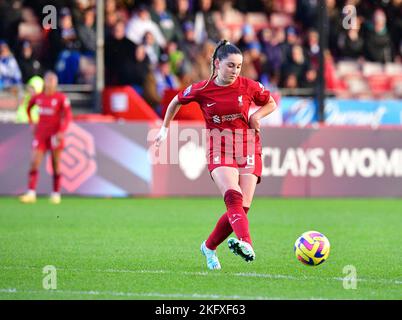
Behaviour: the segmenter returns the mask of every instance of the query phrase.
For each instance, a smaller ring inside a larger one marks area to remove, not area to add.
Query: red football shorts
[[[51,150],[62,150],[64,147],[64,140],[58,141],[58,139],[56,139],[56,135],[51,135],[47,134],[47,135],[42,134],[38,134],[37,136],[36,134],[32,143],[32,148],[37,149],[44,151]]]
[[[221,151],[214,152],[209,152],[208,159],[208,169],[211,175],[213,170],[219,167],[230,167],[237,168],[239,172],[239,175],[243,175],[252,174],[258,177],[257,184],[261,182],[262,166],[262,160],[261,153],[255,153],[248,155],[244,156],[240,156],[228,155]]]

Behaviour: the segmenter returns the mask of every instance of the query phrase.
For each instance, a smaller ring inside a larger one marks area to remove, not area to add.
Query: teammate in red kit
[[[208,168],[212,178],[222,194],[227,210],[221,217],[207,240],[202,243],[201,251],[206,257],[208,269],[221,269],[216,253],[216,249],[233,231],[237,238],[229,238],[228,243],[229,249],[234,253],[249,262],[254,260],[255,256],[250,235],[247,213],[251,205],[256,186],[260,181],[262,168],[260,135],[260,120],[274,111],[277,106],[269,91],[259,82],[240,76],[243,58],[240,50],[234,45],[223,39],[218,44],[214,52],[211,63],[212,72],[209,80],[205,80],[190,86],[176,95],[169,104],[162,126],[155,140],[156,147],[166,139],[169,125],[181,106],[192,101],[198,102],[203,113],[209,133]],[[248,118],[249,109],[252,103],[261,107]]]
[[[72,114],[69,100],[63,93],[57,92],[58,80],[57,75],[49,70],[44,77],[44,87],[43,92],[33,96],[29,102],[27,110],[29,121],[34,128],[34,137],[32,145],[33,149],[32,159],[30,165],[28,188],[28,192],[20,197],[20,201],[24,203],[32,203],[36,202],[36,189],[38,178],[38,170],[40,165],[47,150],[51,150],[53,171],[53,191],[50,197],[50,202],[56,204],[61,203],[60,188],[60,181],[61,177],[59,164],[62,150],[63,150],[63,136],[72,118]],[[32,124],[30,112],[32,108],[35,104],[39,106],[39,123],[35,126]]]

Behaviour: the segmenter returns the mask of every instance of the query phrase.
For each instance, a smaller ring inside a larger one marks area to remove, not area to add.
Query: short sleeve
[[[200,89],[205,85],[205,81],[203,81],[198,83],[190,85],[186,88],[178,93],[178,100],[180,104],[187,104],[194,101],[198,103],[198,97]]]
[[[251,93],[252,99],[256,105],[261,106],[265,105],[269,102],[271,95],[270,91],[264,87],[261,83],[256,81],[252,81],[251,89],[252,91]]]

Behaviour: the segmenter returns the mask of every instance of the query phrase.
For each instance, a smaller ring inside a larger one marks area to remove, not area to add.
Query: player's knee
[[[233,189],[230,189],[226,191],[224,195],[224,201],[227,207],[227,208],[232,207],[238,206],[242,206],[243,202],[243,197],[242,193],[238,191]]]

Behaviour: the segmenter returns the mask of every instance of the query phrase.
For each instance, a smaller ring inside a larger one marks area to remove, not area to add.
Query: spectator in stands
[[[401,38],[402,32],[402,0],[392,0],[390,4],[386,8],[387,19],[389,30],[395,53],[399,54],[399,61],[402,57],[402,36]]]
[[[78,76],[80,55],[79,51],[82,45],[77,35],[73,22],[70,9],[65,7],[60,10],[60,16],[58,20],[59,24],[57,29],[52,29],[49,36],[50,46],[50,60],[56,62],[55,68],[60,84],[72,84],[76,82]]]
[[[8,45],[4,40],[0,40],[0,90],[5,90],[16,95],[18,94],[20,87],[22,83],[22,77],[20,69],[15,58],[10,49]]]
[[[150,66],[150,62],[146,54],[145,48],[143,44],[141,44],[136,46],[134,59],[127,58],[120,71],[119,80],[120,84],[126,85],[130,85],[141,95],[143,94],[145,81],[149,72],[151,72]]]
[[[125,36],[125,24],[123,21],[119,20],[115,25],[113,29],[113,34],[107,39],[105,45],[105,53],[106,79],[106,83],[109,85],[113,85],[120,84],[120,76],[122,72],[124,72],[126,61],[135,59],[135,44],[131,41]]]
[[[242,30],[242,34],[240,39],[238,43],[238,46],[241,51],[243,51],[250,47],[254,45],[255,46],[258,41],[257,36],[253,27],[251,24],[244,24]]]
[[[181,27],[179,23],[172,13],[166,8],[166,0],[152,0],[152,3],[150,11],[150,15],[152,20],[158,25],[162,32],[167,42],[168,41],[182,41],[183,35]]]
[[[262,78],[267,75],[265,75],[266,69],[264,68],[267,57],[261,52],[261,47],[260,42],[256,41],[251,43],[250,43],[243,52],[243,56],[245,54],[250,56],[250,59],[253,66],[256,72],[257,76],[251,79],[256,80],[261,82]]]
[[[317,71],[313,68],[311,68],[306,72],[305,77],[305,81],[304,81],[299,85],[303,88],[306,88],[313,89],[316,87],[317,83]]]
[[[190,63],[191,63],[196,60],[195,59],[201,48],[201,46],[200,45],[196,43],[195,38],[194,23],[190,21],[186,21],[183,26],[184,34],[184,39],[182,43],[180,43],[180,47],[183,51],[185,55],[186,60]]]
[[[363,56],[364,42],[361,33],[361,26],[362,20],[357,18],[356,22],[357,22],[354,28],[351,28],[339,34],[338,41],[339,54],[342,59],[358,59]]]
[[[296,76],[297,84],[303,83],[306,72],[312,67],[309,64],[308,59],[305,57],[303,49],[300,45],[296,45],[292,47],[292,52],[291,59],[289,60],[283,65],[282,72],[284,83],[286,83],[291,80],[292,85],[294,83],[293,76]],[[291,76],[291,79],[288,77]]]
[[[208,79],[210,75],[211,68],[210,59],[215,49],[216,44],[212,41],[206,41],[202,46],[200,51],[197,55],[195,61],[195,63],[193,63],[192,74],[192,79],[194,79],[194,82],[200,81],[204,79]],[[243,71],[246,68],[242,68]]]
[[[161,102],[164,95],[165,90],[172,89],[180,89],[180,84],[178,79],[171,71],[169,60],[169,56],[166,54],[162,54],[160,58],[158,68],[155,70],[154,75],[155,76],[157,93]],[[160,116],[162,112],[162,107],[158,106],[156,110]]]
[[[301,22],[304,28],[304,29],[317,28],[318,14],[319,2],[322,0],[297,0],[297,3],[295,17],[296,21]]]
[[[382,9],[377,9],[374,14],[372,20],[368,21],[365,26],[364,38],[365,44],[364,53],[367,60],[371,61],[384,63],[393,61],[393,57],[391,41],[386,24],[386,15]]]
[[[178,44],[174,41],[170,41],[167,45],[166,53],[168,54],[170,65],[171,72],[177,76],[183,73],[184,72],[185,64],[185,56],[183,51],[182,51],[178,48]]]
[[[20,51],[17,57],[18,64],[20,68],[22,75],[22,79],[23,83],[27,83],[27,81],[36,75],[43,75],[43,69],[40,61],[35,57],[33,53],[33,49],[30,41],[23,41],[21,46]]]
[[[144,37],[143,42],[147,56],[151,64],[152,68],[156,67],[161,53],[161,49],[157,43],[156,42],[154,37],[152,33],[148,31],[148,32],[145,33]]]
[[[297,75],[294,73],[287,73],[284,78],[282,85],[283,88],[290,89],[296,89],[300,87],[299,84]]]
[[[94,57],[96,52],[96,35],[95,16],[96,18],[95,8],[86,8],[83,14],[83,24],[79,25],[77,29],[78,37],[82,44],[81,50],[83,54],[87,56]]]
[[[106,0],[105,5],[105,24],[104,33],[105,39],[107,39],[111,37],[113,33],[113,29],[115,25],[119,20],[117,11],[116,0]]]
[[[175,12],[176,14],[177,19],[181,27],[184,29],[184,24],[188,22],[194,23],[195,17],[193,13],[191,12],[190,7],[190,0],[176,0],[175,4],[176,4]]]
[[[267,28],[263,28],[259,33],[258,37],[262,46],[262,51],[265,55],[267,59],[265,64],[265,68],[268,74],[269,82],[277,86],[279,84],[281,67],[283,60],[283,43],[285,39],[285,33],[283,28],[279,28],[273,31],[274,30]]]
[[[257,80],[259,76],[253,61],[253,57],[251,51],[246,49],[243,52],[243,59],[241,72],[241,76],[249,78],[255,80]]]
[[[195,20],[195,34],[196,42],[200,44],[205,42],[207,39],[217,42],[221,39],[221,35],[217,27],[214,15],[219,13],[212,9],[212,0],[199,0],[199,9],[196,13]]]
[[[301,39],[298,32],[295,27],[291,26],[290,26],[286,28],[285,33],[285,42],[281,45],[283,50],[284,62],[291,59],[293,46],[302,44],[301,43]]]
[[[327,25],[328,27],[328,34],[327,32],[328,39],[327,43],[330,50],[333,55],[337,56],[339,55],[338,46],[338,37],[340,33],[344,30],[342,26],[343,17],[342,17],[340,8],[336,7],[336,0],[326,0],[327,11],[328,21]]]
[[[22,12],[23,0],[15,0],[13,1],[0,1],[0,39],[2,39],[8,43],[12,50],[15,50],[14,46],[17,42],[18,34],[18,26],[22,18]]]
[[[96,0],[72,0],[74,1],[69,0],[74,3],[71,7],[72,14],[74,22],[76,23],[77,27],[80,25],[85,25],[85,19],[88,19],[84,16],[88,13],[86,12],[92,8],[95,8],[96,4]]]
[[[245,23],[245,18],[244,14],[235,7],[234,6],[234,0],[223,0],[221,3],[220,10],[222,18],[222,23],[225,25],[235,24],[239,26],[244,25]]]
[[[149,11],[145,5],[140,5],[129,20],[126,27],[126,37],[130,40],[136,44],[141,44],[144,36],[146,32],[151,32],[153,35],[157,43],[161,48],[165,48],[166,44],[166,40],[158,26],[155,22],[151,20]]]
[[[307,51],[307,56],[313,68],[318,69],[319,65],[319,55],[320,51],[319,40],[319,34],[316,30],[312,29],[307,32],[307,41],[306,45]]]

